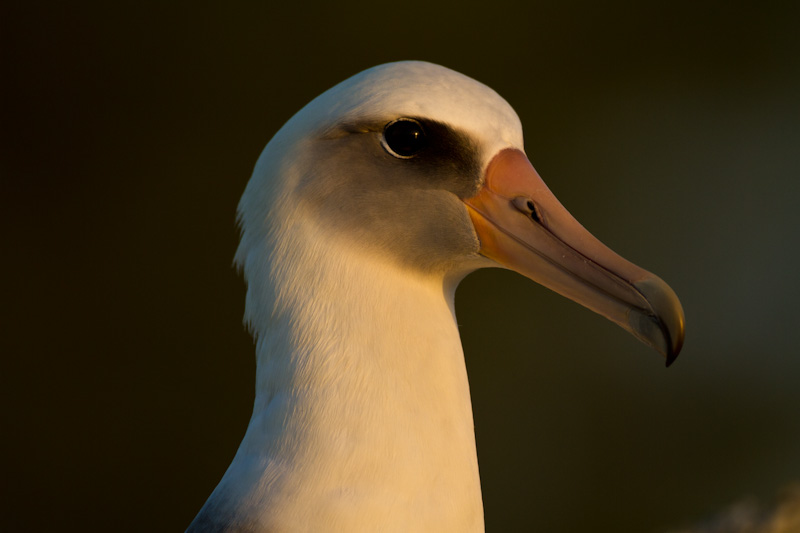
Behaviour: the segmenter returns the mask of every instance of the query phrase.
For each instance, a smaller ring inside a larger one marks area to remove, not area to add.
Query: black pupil
[[[425,144],[425,134],[420,124],[411,120],[399,120],[390,124],[385,128],[384,137],[389,148],[397,154],[404,157],[408,157],[414,155],[424,148]]]

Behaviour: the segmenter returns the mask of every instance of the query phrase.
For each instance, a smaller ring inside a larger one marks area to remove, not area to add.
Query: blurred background
[[[488,531],[608,532],[662,532],[703,521],[744,498],[770,505],[800,476],[800,208],[800,4],[787,2],[495,2],[486,3],[260,2],[219,4],[202,2],[5,3],[0,18],[3,106],[0,151],[0,231],[2,235],[2,489],[1,531],[183,531],[227,468],[247,425],[254,394],[254,348],[242,325],[245,285],[231,266],[237,239],[235,207],[261,148],[289,117],[319,93],[362,69],[396,59],[422,59],[442,64],[487,83],[507,99],[522,118],[529,157],[557,196],[587,228],[619,253],[667,280],[681,297],[688,318],[685,351],[668,371],[659,356],[611,323],[509,271],[481,271],[465,279],[456,296],[472,391]]]

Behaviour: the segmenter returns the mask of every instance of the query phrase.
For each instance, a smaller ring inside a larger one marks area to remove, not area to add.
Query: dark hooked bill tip
[[[652,313],[647,310],[632,310],[629,316],[629,323],[635,335],[647,344],[651,345],[666,357],[666,366],[669,367],[677,358],[683,345],[685,324],[684,314],[680,302],[672,289],[658,277],[654,276],[634,283],[637,290],[645,297],[652,309]]]

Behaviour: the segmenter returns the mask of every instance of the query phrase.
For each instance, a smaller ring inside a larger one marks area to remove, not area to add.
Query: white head
[[[239,207],[244,236],[236,258],[241,265],[250,248],[278,230],[277,225],[300,218],[315,221],[318,231],[334,234],[329,238],[348,239],[351,246],[364,251],[370,250],[419,270],[446,270],[458,268],[458,263],[478,253],[478,243],[461,199],[473,196],[481,186],[483,172],[494,154],[506,147],[522,148],[522,129],[514,110],[492,89],[452,70],[425,62],[398,62],[371,68],[331,88],[303,108],[277,133],[262,154]],[[383,143],[384,126],[403,117],[420,121],[430,141],[424,158],[400,159]],[[245,276],[250,277],[246,263]]]

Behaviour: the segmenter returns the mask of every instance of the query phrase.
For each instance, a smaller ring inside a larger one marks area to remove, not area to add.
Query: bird
[[[521,122],[510,104],[491,88],[459,72],[425,61],[398,61],[363,70],[316,97],[283,125],[260,154],[237,209],[241,237],[234,259],[247,285],[244,320],[256,343],[256,392],[252,415],[242,441],[226,472],[186,531],[191,532],[477,532],[485,529],[469,384],[454,306],[455,288],[466,275],[485,266],[512,269],[610,319],[673,362],[684,344],[684,314],[677,295],[663,280],[612,252],[578,223],[554,196],[525,155]]]

